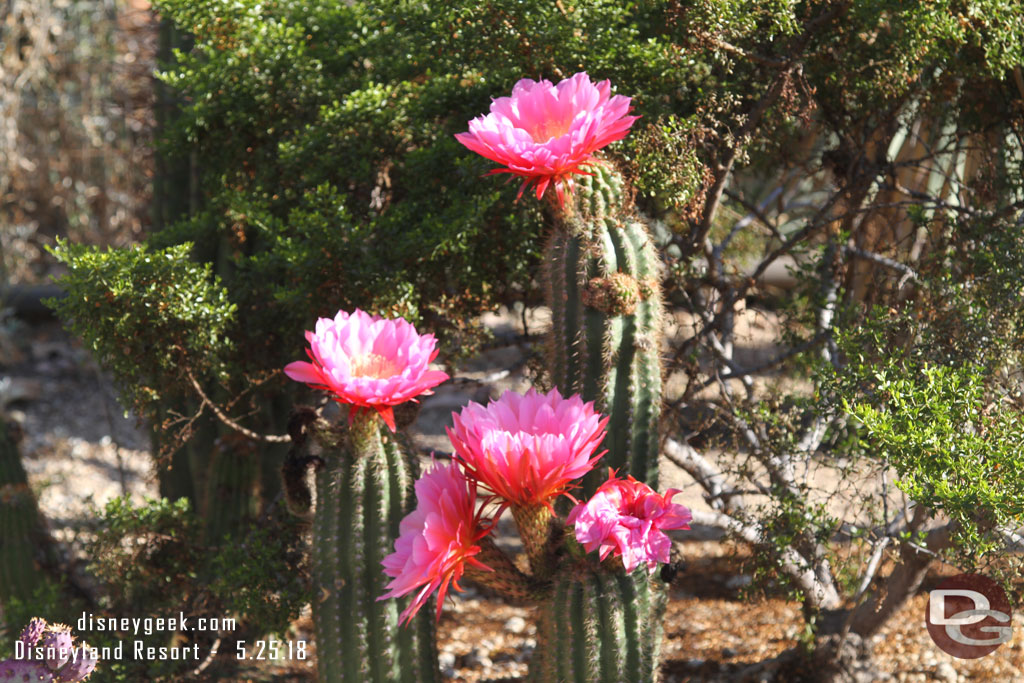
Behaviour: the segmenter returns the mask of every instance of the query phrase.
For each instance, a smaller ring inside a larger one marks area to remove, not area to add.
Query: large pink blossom
[[[485,407],[477,403],[470,403],[457,415],[453,413],[454,427],[446,429],[457,456],[469,477],[509,503],[520,506],[549,505],[553,498],[567,491],[571,482],[587,473],[602,454],[593,455],[605,434],[604,429],[608,421],[595,411],[592,402],[586,403],[577,395],[564,400],[556,388],[545,395],[531,389],[525,396],[508,391]]]
[[[662,531],[669,529],[688,529],[692,516],[685,506],[670,501],[680,491],[670,488],[663,496],[630,476],[625,479],[616,478],[609,471],[609,478],[586,503],[580,503],[568,514],[567,523],[573,525],[576,538],[589,553],[598,550],[602,561],[611,553],[620,558],[627,572],[631,572],[642,563],[651,571],[660,563],[668,562],[672,542]]]
[[[394,545],[395,551],[382,560],[385,574],[392,577],[386,594],[378,599],[397,597],[416,591],[415,597],[401,615],[401,621],[407,622],[416,614],[434,590],[438,590],[438,619],[449,585],[461,591],[458,582],[468,564],[490,572],[491,570],[473,557],[482,550],[476,543],[490,531],[490,526],[481,523],[480,513],[476,508],[476,489],[468,481],[454,462],[445,466],[435,465],[415,483],[417,507],[400,522],[400,534]]]
[[[332,393],[338,402],[350,405],[353,412],[361,408],[371,408],[377,410],[391,430],[395,430],[392,406],[406,402],[417,396],[432,394],[431,389],[449,378],[445,372],[429,369],[429,364],[437,356],[436,341],[432,334],[419,335],[411,324],[403,319],[382,319],[357,309],[351,315],[340,310],[334,319],[320,318],[314,330],[305,333],[310,346],[307,353],[313,362],[296,361],[287,365],[283,370],[292,379]]]
[[[560,203],[564,203],[564,191],[573,189],[572,175],[587,173],[582,168],[590,162],[594,153],[612,142],[622,139],[638,116],[629,116],[630,98],[619,95],[610,97],[610,80],[594,84],[584,71],[553,85],[547,80],[522,79],[514,85],[511,97],[500,97],[492,101],[489,113],[469,121],[469,132],[456,134],[456,139],[471,150],[504,166],[491,173],[509,173],[525,178],[519,194],[532,183],[539,200],[550,185],[554,184]]]

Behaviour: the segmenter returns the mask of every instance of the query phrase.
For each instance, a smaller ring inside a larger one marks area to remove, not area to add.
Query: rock
[[[946,683],[956,683],[958,680],[958,674],[954,667],[948,662],[941,662],[936,667],[934,673],[934,679]]]
[[[726,647],[722,649],[722,658],[732,658],[738,655],[738,651],[734,648],[730,647]]]
[[[24,403],[38,400],[44,393],[42,382],[35,379],[4,377],[0,378],[0,408],[12,403]]]
[[[443,651],[439,653],[438,660],[441,670],[445,678],[453,678],[455,674],[456,657],[454,653],[449,651]]]
[[[482,653],[479,649],[473,648],[463,659],[464,666],[467,668],[476,669],[488,669],[493,666],[493,662],[487,655]]]
[[[513,616],[506,621],[504,625],[504,630],[511,633],[520,634],[526,630],[527,624],[526,620],[519,616]]]
[[[753,579],[750,575],[741,574],[730,577],[726,582],[725,585],[728,590],[733,591],[743,588],[751,584]]]

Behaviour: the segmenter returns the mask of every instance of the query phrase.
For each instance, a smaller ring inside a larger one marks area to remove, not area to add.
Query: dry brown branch
[[[212,401],[208,397],[190,370],[186,367],[184,371],[189,382],[200,398],[203,406],[208,407],[223,424],[251,439],[269,443],[288,443],[292,439],[287,435],[266,435],[260,434],[239,424],[229,417]]]

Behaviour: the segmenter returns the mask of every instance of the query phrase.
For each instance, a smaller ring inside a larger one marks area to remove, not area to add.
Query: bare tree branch
[[[937,553],[950,545],[954,529],[953,522],[928,531],[923,545],[904,543],[900,549],[901,562],[886,579],[884,596],[877,593],[870,599],[859,605],[851,614],[849,620],[849,630],[863,637],[870,637],[888,620],[891,615],[917,591]],[[910,523],[912,527],[923,522],[927,514],[923,507],[919,507],[915,515],[915,522]]]
[[[915,281],[919,281],[920,277],[914,269],[904,264],[879,254],[855,247],[846,245],[842,249],[844,254],[848,254],[874,262],[902,273],[910,279]]]
[[[269,443],[288,443],[292,439],[287,435],[266,435],[260,434],[239,424],[222,412],[218,406],[212,401],[207,396],[189,368],[185,367],[184,371],[191,385],[199,396],[204,406],[208,407],[223,424],[251,439]]]
[[[713,509],[724,512],[728,514],[743,507],[742,493],[728,486],[724,475],[720,470],[688,444],[670,438],[665,441],[663,454],[672,462],[688,473],[706,492],[704,498]]]
[[[823,577],[811,567],[805,558],[792,548],[786,548],[781,551],[779,558],[784,572],[803,592],[808,603],[818,609],[838,609],[841,603],[838,591],[831,577]],[[771,544],[755,527],[718,511],[692,510],[693,522],[719,529],[733,535],[754,546],[763,546]]]

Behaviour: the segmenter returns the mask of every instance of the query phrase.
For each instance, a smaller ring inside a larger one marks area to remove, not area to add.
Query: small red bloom
[[[631,572],[641,564],[646,564],[649,571],[653,571],[659,562],[664,563],[669,561],[671,541],[662,531],[668,529],[688,529],[692,516],[685,506],[671,502],[672,497],[680,491],[671,488],[663,495],[657,493],[648,486],[630,476],[623,480],[618,478],[609,469],[609,478],[586,503],[580,503],[568,514],[567,523],[574,525],[576,538],[589,553],[598,550],[602,560],[612,553],[621,559],[627,572]]]

